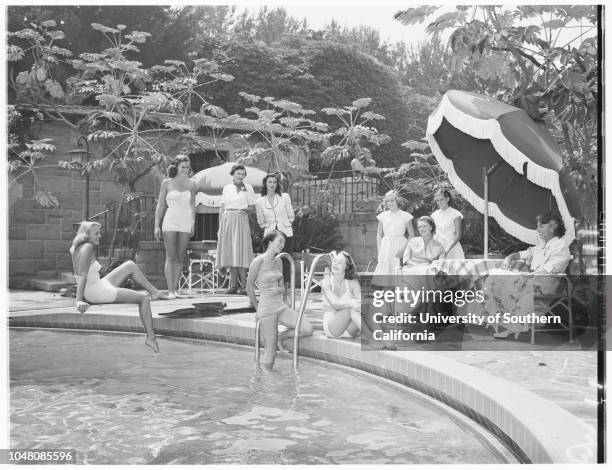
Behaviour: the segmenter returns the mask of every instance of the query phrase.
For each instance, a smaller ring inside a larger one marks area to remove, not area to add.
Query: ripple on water
[[[280,357],[273,373],[253,367],[251,351],[206,343],[193,343],[160,339],[161,355],[151,355],[138,336],[28,330],[10,332],[11,424],[11,446],[16,447],[77,448],[79,464],[215,464],[444,463],[496,463],[498,456],[468,429],[411,393],[361,375],[319,363],[305,362],[297,376],[292,373],[290,356]]]

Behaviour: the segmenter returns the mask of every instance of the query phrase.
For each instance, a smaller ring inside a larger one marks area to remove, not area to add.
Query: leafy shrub
[[[333,212],[325,211],[320,207],[314,206],[305,206],[295,210],[296,215],[293,225],[293,252],[299,252],[308,249],[316,251],[328,251],[341,249],[343,246],[343,237],[339,230],[339,225],[337,217]]]

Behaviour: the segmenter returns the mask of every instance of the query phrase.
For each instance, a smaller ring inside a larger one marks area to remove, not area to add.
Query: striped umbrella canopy
[[[233,182],[233,178],[230,174],[231,169],[237,163],[233,162],[229,162],[223,164],[205,169],[192,176],[192,180],[196,182],[196,205],[200,204],[210,207],[219,207],[220,205],[223,187]],[[267,173],[264,171],[254,167],[245,167],[247,175],[243,182],[252,185],[256,194],[262,189],[262,182]]]
[[[565,237],[568,244],[575,239],[575,219],[580,216],[577,190],[568,170],[564,167],[560,148],[544,128],[529,117],[525,111],[498,101],[489,97],[470,92],[450,90],[443,97],[441,102],[429,118],[426,136],[434,155],[457,191],[479,211],[485,214],[485,207],[505,231],[523,241],[533,245],[538,244],[537,224],[535,219],[538,214],[551,213],[561,216],[567,229]],[[486,202],[483,169],[487,171],[488,195]]]

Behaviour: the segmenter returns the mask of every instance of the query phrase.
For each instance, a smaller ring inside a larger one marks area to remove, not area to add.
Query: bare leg
[[[159,348],[156,339],[153,325],[151,308],[150,304],[149,295],[141,292],[136,292],[129,289],[118,288],[118,292],[115,302],[120,303],[133,303],[138,304],[140,317],[146,334],[145,344],[151,348],[154,352],[159,353]]]
[[[238,269],[240,268],[235,267],[231,267],[229,268],[230,276],[229,287],[230,289],[234,289],[238,288],[239,284],[239,276]]]
[[[178,292],[179,280],[181,274],[183,269],[183,264],[184,258],[189,241],[191,237],[191,233],[179,232],[177,233],[176,248],[176,260],[175,273],[174,292]]]
[[[350,309],[350,315],[351,321],[347,328],[348,333],[353,337],[357,335],[361,330],[361,314],[360,309]]]
[[[169,296],[176,295],[175,289],[177,254],[177,240],[178,232],[169,231],[163,232],[163,236],[166,253],[166,255],[164,270]]]
[[[277,351],[277,345],[278,329],[276,316],[273,316],[260,320],[261,330],[264,341],[264,355],[262,365],[269,370],[273,368]]]
[[[298,314],[290,308],[286,308],[278,317],[278,322],[290,329],[278,335],[278,344],[282,351],[287,349],[283,341],[294,337]],[[308,336],[312,335],[314,330],[312,324],[304,317],[302,317],[299,334],[300,337]]]
[[[120,287],[129,276],[139,285],[147,290],[154,299],[165,297],[158,289],[151,284],[136,264],[132,261],[127,261],[109,273],[103,278],[107,279],[113,286]]]
[[[337,310],[332,316],[328,314],[329,320],[327,324],[327,329],[330,334],[334,337],[340,337],[347,329],[347,328],[351,323],[351,317],[349,309]]]
[[[247,272],[247,268],[239,267],[241,268],[237,268],[238,276],[238,287],[241,289],[245,289],[246,287]]]

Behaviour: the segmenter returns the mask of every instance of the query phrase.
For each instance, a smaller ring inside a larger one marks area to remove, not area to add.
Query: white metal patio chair
[[[190,250],[187,252],[189,259],[188,269],[182,273],[179,283],[179,289],[188,291],[191,296],[194,290],[201,293],[206,291],[210,291],[214,294],[216,290],[225,288],[228,282],[228,277],[223,269],[216,265],[216,251],[210,249],[207,253],[194,252]]]
[[[302,258],[300,261],[300,291],[302,299],[304,296],[305,290],[313,260],[317,254],[313,254],[302,252]],[[320,284],[324,277],[328,276],[330,272],[330,264],[329,260],[324,259],[317,265],[317,270],[313,274],[311,285],[309,287],[309,291],[320,285]]]

